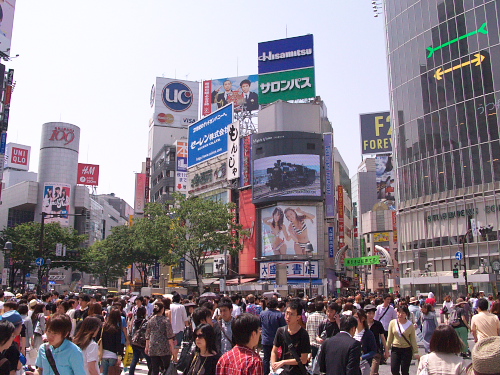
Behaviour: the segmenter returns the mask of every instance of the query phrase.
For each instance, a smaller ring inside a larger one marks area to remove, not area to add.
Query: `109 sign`
[[[193,102],[193,94],[190,88],[185,84],[178,81],[174,81],[167,84],[163,89],[161,95],[162,101],[165,106],[171,110],[175,112],[182,112],[190,108]]]

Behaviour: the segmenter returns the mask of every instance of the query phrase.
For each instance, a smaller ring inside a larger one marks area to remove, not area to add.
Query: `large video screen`
[[[301,255],[306,254],[306,249],[312,247],[312,253],[317,255],[317,211],[315,206],[279,205],[277,206],[265,208],[260,211],[261,229],[261,248],[262,256],[285,255]]]
[[[323,153],[322,135],[313,133],[289,131],[280,131],[255,134],[252,135],[252,145],[251,149],[252,161],[253,203],[275,202],[298,199],[303,200],[321,200],[323,195],[322,180],[322,168],[321,157]]]
[[[255,201],[264,198],[293,196],[294,197],[308,196],[321,197],[320,170],[320,155],[295,154],[280,155],[263,158],[254,161],[253,188],[253,196]]]

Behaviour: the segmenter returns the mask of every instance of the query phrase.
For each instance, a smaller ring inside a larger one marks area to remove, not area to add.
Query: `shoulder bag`
[[[50,344],[46,343],[45,348],[46,357],[55,375],[60,375],[56,365],[55,360],[52,353],[50,348]]]
[[[417,374],[419,375],[429,375],[428,364],[429,366],[429,360],[427,355],[426,362],[423,369]]]
[[[386,314],[390,307],[390,304],[385,310],[383,314],[378,320],[379,321],[383,320],[382,319]]]
[[[400,334],[405,340],[409,345],[411,349],[412,347],[413,349],[412,345],[401,330],[401,328],[399,323],[396,319],[396,322],[395,322],[398,328]]]
[[[286,325],[285,325],[284,330],[284,336],[285,344],[288,348],[293,357],[297,362],[302,375],[308,375],[308,373],[305,367],[300,358],[300,356],[295,349],[295,348],[291,342],[291,338]]]

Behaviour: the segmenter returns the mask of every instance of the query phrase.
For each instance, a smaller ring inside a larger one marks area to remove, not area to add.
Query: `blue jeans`
[[[145,358],[147,362],[148,369],[151,370],[151,360],[149,356],[145,354],[145,348],[143,348],[136,346],[132,345],[133,353],[133,359],[131,364],[129,368],[129,375],[134,375],[136,366],[138,362],[139,362],[141,357]]]
[[[117,359],[115,358],[103,358],[101,362],[102,368],[102,374],[104,375],[108,375],[109,368],[117,364]]]
[[[264,374],[266,375],[270,373],[270,361],[273,345],[262,345],[263,351],[263,360]]]

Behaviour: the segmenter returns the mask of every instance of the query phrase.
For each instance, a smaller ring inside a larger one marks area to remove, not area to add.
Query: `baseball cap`
[[[364,306],[364,309],[362,310],[367,311],[375,311],[377,309],[375,305],[371,304],[367,304],[369,305]]]
[[[1,320],[5,320],[9,321],[15,325],[16,327],[21,324],[22,324],[23,321],[21,316],[17,311],[13,310],[11,311],[9,311],[2,315]]]

